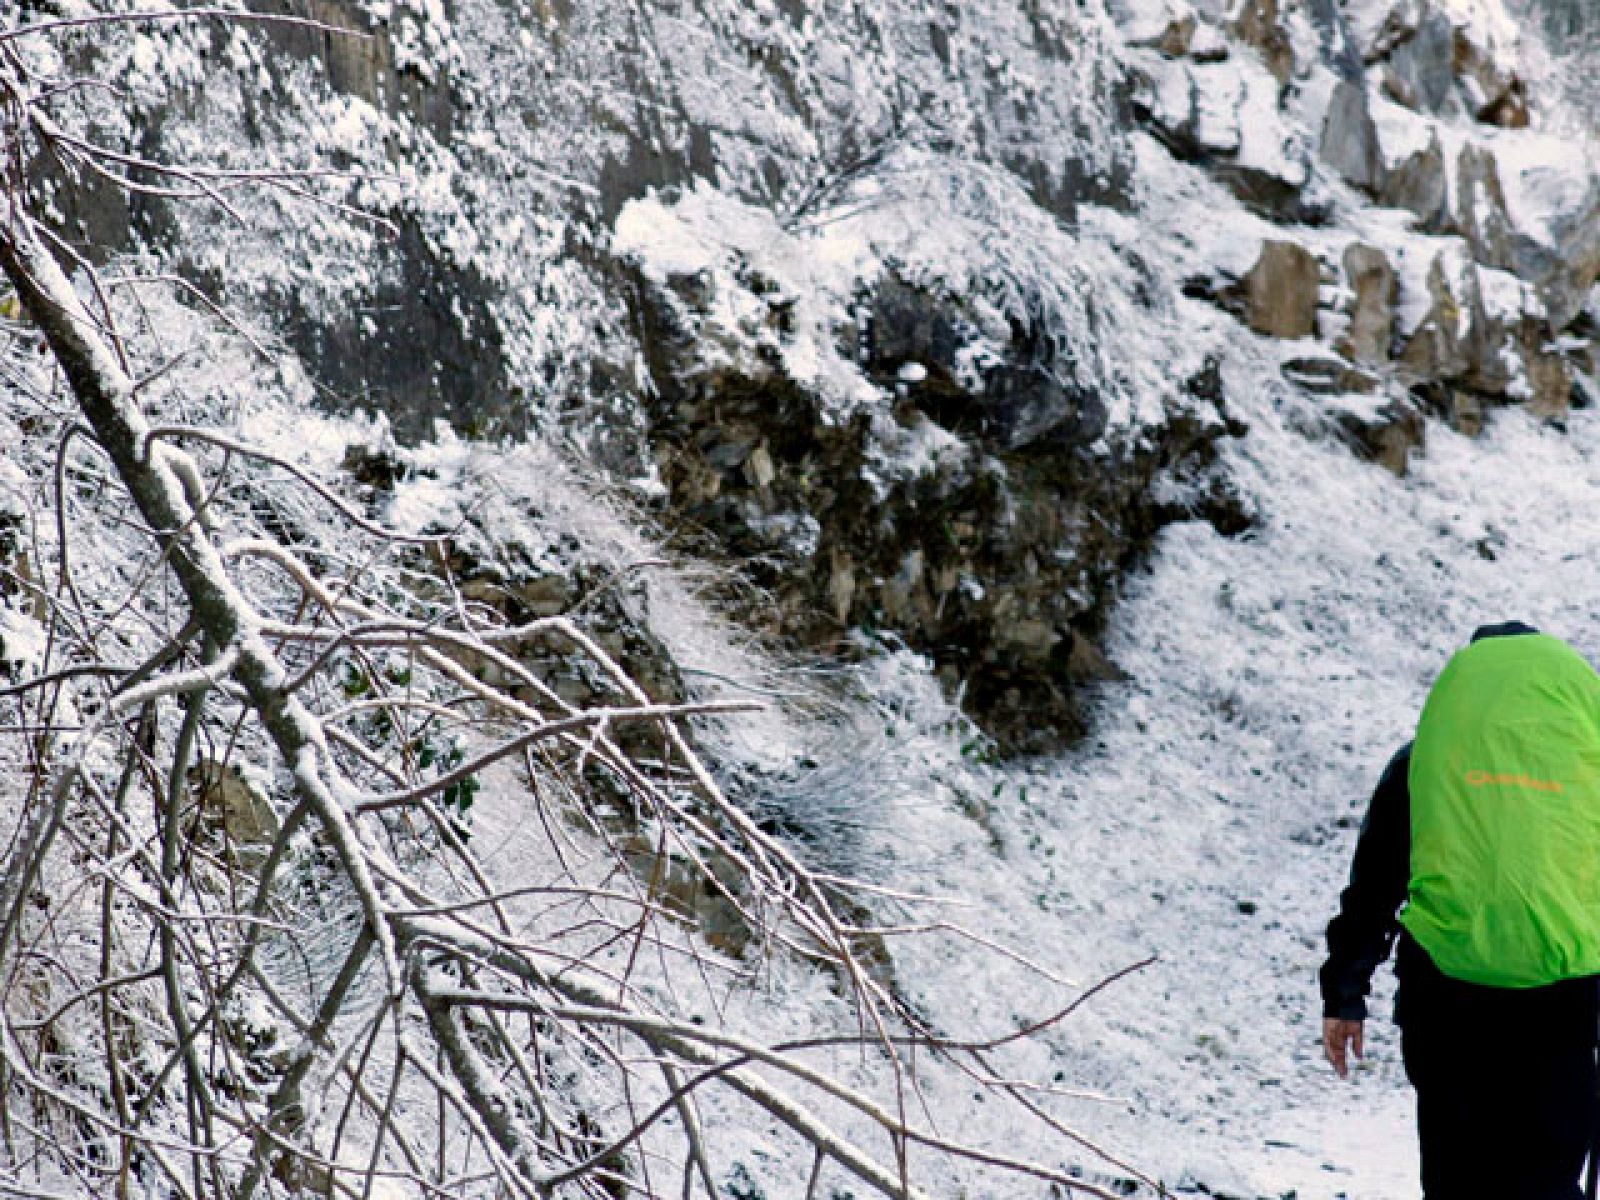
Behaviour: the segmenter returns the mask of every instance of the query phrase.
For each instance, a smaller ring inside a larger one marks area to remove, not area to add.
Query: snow
[[[1600,198],[1600,177],[1593,145],[1564,136],[1531,134],[1513,138],[1503,136],[1493,144],[1508,214],[1516,229],[1548,247],[1560,247],[1565,226],[1589,212]]]

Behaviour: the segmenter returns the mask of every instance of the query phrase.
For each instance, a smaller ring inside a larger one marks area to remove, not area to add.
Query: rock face
[[[324,404],[386,413],[403,439],[430,437],[436,418],[482,436],[520,436],[557,427],[585,444],[595,428],[608,464],[624,475],[646,467],[641,408],[632,386],[637,354],[604,241],[617,212],[647,191],[710,180],[733,195],[791,214],[825,205],[828,189],[867,170],[890,146],[927,143],[1021,179],[1039,208],[1068,221],[1081,203],[1124,204],[1131,161],[1125,136],[1127,88],[1105,17],[1050,6],[898,0],[823,21],[804,4],[747,5],[740,0],[649,0],[623,20],[611,7],[546,0],[268,0],[255,8],[309,19],[327,28],[265,24],[240,33],[219,22],[101,38],[98,77],[131,80],[129,113],[94,130],[108,146],[188,160],[202,141],[254,148],[258,161],[296,162],[310,153],[363,179],[332,198],[372,210],[386,225],[281,217],[260,244],[195,210],[64,184],[56,203],[90,245],[118,249],[149,240],[171,248],[178,267],[209,293],[269,315],[313,373]],[[161,89],[139,64],[159,58]]]
[[[1437,131],[1430,131],[1428,144],[1408,157],[1395,169],[1388,171],[1380,195],[1381,201],[1388,206],[1407,209],[1418,217],[1418,228],[1431,232],[1442,231],[1449,222],[1449,182],[1444,153]]]
[[[1378,192],[1384,185],[1384,165],[1376,128],[1368,108],[1364,81],[1340,80],[1335,89],[1322,130],[1319,156],[1349,184],[1372,192]]]
[[[1438,114],[1447,113],[1454,94],[1456,42],[1454,25],[1447,12],[1437,9],[1425,9],[1420,18],[1389,54],[1383,80],[1384,90],[1402,104],[1418,110]]]
[[[428,438],[437,419],[480,437],[560,438],[776,601],[751,622],[814,649],[894,636],[923,651],[1008,746],[1044,749],[1071,734],[1077,686],[1114,670],[1094,649],[1122,575],[1165,521],[1199,516],[1230,532],[1248,521],[1216,466],[1230,426],[1220,390],[1229,338],[1249,340],[1269,387],[1301,390],[1337,437],[1399,472],[1428,413],[1472,429],[1498,403],[1556,417],[1596,388],[1590,298],[1600,267],[1600,175],[1549,147],[1529,153],[1531,96],[1495,1],[1109,0],[1081,5],[893,0],[867,5],[648,0],[629,9],[542,0],[272,0],[263,7],[364,34],[349,38],[306,26],[111,28],[99,45],[101,76],[128,81],[128,112],[86,107],[94,136],[126,151],[188,159],[210,138],[271,162],[311,158],[351,170],[326,198],[375,211],[371,227],[332,216],[281,220],[263,240],[191,209],[64,182],[54,198],[71,237],[112,249],[148,246],[188,280],[278,327],[328,405],[382,410],[402,440]],[[622,236],[631,213],[672,211],[711,191],[749,236],[711,262],[670,222]],[[572,600],[558,576],[460,562],[488,601],[535,613]],[[1160,225],[1169,200],[1235,226],[1174,231],[1153,255],[1125,225]],[[828,241],[822,231],[883,207],[897,211],[903,233]],[[681,689],[644,643],[618,650],[670,695]],[[1184,323],[1185,296],[1219,303],[1239,324]],[[1171,272],[1141,256],[1189,258]]]
[[[1279,338],[1303,338],[1315,332],[1321,270],[1314,256],[1296,242],[1270,241],[1263,245],[1259,258],[1244,280],[1246,322],[1256,332]]]
[[[1115,672],[1095,646],[1119,578],[1164,523],[1198,515],[1233,533],[1250,521],[1215,470],[1218,443],[1230,433],[1215,364],[1203,365],[1155,411],[1130,423],[1125,397],[1091,376],[1052,306],[1074,303],[1070,295],[1036,298],[1031,324],[1020,307],[1002,318],[983,293],[951,290],[896,254],[832,284],[849,306],[809,305],[772,264],[806,264],[870,237],[872,216],[827,243],[758,225],[734,246],[669,260],[655,248],[699,230],[735,228],[744,217],[689,197],[675,210],[646,206],[625,213],[623,240],[639,254],[634,283],[657,400],[650,424],[674,519],[734,554],[746,576],[775,602],[750,618],[807,646],[841,648],[855,629],[891,634],[930,656],[977,720],[1007,749],[1034,752],[1057,748],[1079,728],[1078,690]],[[1012,295],[1000,262],[973,267]]]
[[[1379,248],[1357,243],[1348,247],[1343,254],[1343,266],[1347,282],[1352,294],[1348,330],[1337,346],[1340,352],[1359,364],[1366,366],[1381,366],[1389,362],[1394,331],[1398,278],[1384,253]]]
[[[1236,36],[1259,52],[1268,69],[1281,85],[1287,84],[1295,69],[1293,44],[1281,21],[1279,0],[1244,0],[1232,27]]]
[[[1513,240],[1514,234],[1506,206],[1506,197],[1498,172],[1497,162],[1492,152],[1474,143],[1462,148],[1456,172],[1458,203],[1456,227],[1467,240],[1475,260],[1483,265],[1505,270],[1514,270],[1517,265]]]

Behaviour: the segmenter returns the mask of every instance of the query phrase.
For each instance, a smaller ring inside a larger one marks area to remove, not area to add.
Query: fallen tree
[[[27,732],[27,778],[0,893],[0,1192],[134,1196],[645,1196],[722,1194],[700,1104],[720,1092],[812,1150],[811,1196],[830,1165],[887,1197],[923,1196],[918,1167],[930,1153],[1100,1196],[1072,1172],[943,1137],[920,1110],[910,1055],[947,1054],[983,1086],[1083,1146],[1023,1089],[986,1065],[995,1044],[936,1035],[902,1007],[863,949],[889,932],[869,926],[870,891],[818,872],[726,796],[694,747],[691,721],[731,715],[729,706],[654,701],[578,622],[562,616],[513,626],[463,599],[447,567],[446,537],[400,535],[373,521],[293,463],[216,427],[146,418],[136,346],[121,333],[111,282],[67,249],[35,212],[27,165],[35,154],[133,186],[224,205],[230,187],[293,184],[289,178],[145,161],[66,129],[51,109],[66,81],[38,77],[17,45],[84,21],[43,22],[0,32],[0,127],[12,151],[0,199],[0,265],[79,413],[59,433],[55,506],[37,524],[57,529],[53,575],[28,584],[51,641],[44,668],[2,690]],[[678,869],[721,891],[751,937],[747,958],[785,954],[831,973],[854,1013],[854,1029],[836,1039],[770,1046],[721,1026],[672,990],[737,968],[706,949],[668,884]],[[100,456],[147,557],[117,604],[74,568],[65,481],[82,453]],[[506,880],[479,851],[460,815],[483,780],[525,798],[524,836],[541,844],[548,875]],[[260,520],[229,499],[229,482],[249,468],[312,495],[337,532],[326,537]],[[604,699],[580,706],[565,699],[522,653],[533,644],[586,665]],[[865,1048],[886,1084],[876,1096],[830,1072],[825,1053],[843,1043]],[[600,785],[627,808],[626,831],[599,818],[591,799]],[[625,747],[621,729],[648,729],[649,754]],[[241,19],[194,9],[181,19]]]

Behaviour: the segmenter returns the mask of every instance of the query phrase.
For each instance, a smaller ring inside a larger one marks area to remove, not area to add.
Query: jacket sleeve
[[[1325,1017],[1364,1021],[1373,971],[1388,957],[1400,927],[1397,914],[1407,894],[1410,866],[1410,805],[1407,779],[1411,750],[1409,742],[1390,761],[1377,785],[1357,841],[1349,883],[1341,895],[1339,912],[1327,927],[1328,957],[1319,974]]]

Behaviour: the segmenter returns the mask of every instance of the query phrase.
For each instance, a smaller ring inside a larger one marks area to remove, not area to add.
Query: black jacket
[[[1327,928],[1328,958],[1319,973],[1325,1016],[1363,1021],[1367,1014],[1366,1000],[1374,971],[1388,957],[1400,928],[1397,914],[1409,890],[1410,814],[1408,780],[1411,746],[1408,742],[1389,762],[1375,790],[1357,841],[1349,883],[1341,895],[1339,912]]]

